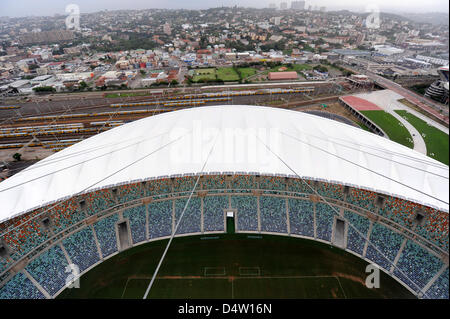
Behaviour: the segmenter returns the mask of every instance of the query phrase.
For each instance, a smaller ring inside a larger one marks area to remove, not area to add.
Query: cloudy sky
[[[171,9],[176,8],[201,9],[222,6],[232,6],[236,5],[256,8],[267,7],[269,3],[275,3],[286,2],[290,4],[291,0],[68,0],[0,0],[0,16],[8,16],[15,17],[35,15],[52,15],[57,13],[64,14],[66,5],[73,3],[78,5],[82,13],[87,12],[93,12],[106,9],[111,10],[126,9],[167,8]],[[328,10],[335,9],[347,9],[355,11],[365,11],[366,6],[372,4],[378,5],[381,11],[390,12],[449,12],[449,4],[448,0],[366,0],[359,1],[351,0],[306,0],[306,5],[319,6],[326,6]]]

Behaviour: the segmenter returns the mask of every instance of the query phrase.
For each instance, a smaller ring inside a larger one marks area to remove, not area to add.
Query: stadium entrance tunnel
[[[131,247],[130,242],[130,235],[129,226],[126,220],[117,224],[117,229],[119,236],[118,235],[119,240],[119,244],[120,250],[125,250]]]
[[[323,298],[387,297],[448,298],[448,213],[393,196],[351,186],[285,176],[269,176],[257,174],[226,173],[200,176],[198,186],[194,189],[198,176],[174,176],[117,185],[72,197],[31,211],[2,223],[0,243],[0,298],[110,297],[141,298],[163,250],[163,246],[174,231],[183,212],[174,241],[160,270],[153,297],[183,297],[169,291],[184,291],[191,284],[194,288],[193,297],[216,297],[200,295],[204,288],[214,287],[218,298],[238,297],[247,298],[243,291],[262,297]],[[386,290],[370,290],[363,285],[367,263],[378,265]],[[81,288],[65,290],[68,274],[67,269],[75,269],[81,276]],[[238,278],[233,284],[235,296],[228,296],[230,278]],[[261,295],[265,286],[274,290],[274,295]],[[195,260],[200,262],[195,269],[188,266]],[[105,287],[114,287],[109,295]],[[308,287],[309,295],[299,287]],[[395,288],[398,283],[407,289]],[[233,212],[233,217],[226,218],[229,212]],[[186,205],[193,189],[193,195]]]

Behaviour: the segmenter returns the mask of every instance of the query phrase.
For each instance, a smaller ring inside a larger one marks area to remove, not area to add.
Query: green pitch
[[[355,256],[335,247],[314,241],[282,236],[230,234],[186,237],[174,239],[152,288],[148,298],[320,298],[415,298],[412,294],[393,279],[381,272],[380,289],[370,289],[365,286],[365,270],[367,263]],[[142,298],[168,240],[164,240],[141,245],[110,258],[80,278],[80,289],[67,289],[60,294],[58,298]]]

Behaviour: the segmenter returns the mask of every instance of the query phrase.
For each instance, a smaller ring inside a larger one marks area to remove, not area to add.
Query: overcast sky
[[[248,7],[254,7],[258,8],[267,7],[269,3],[275,3],[286,2],[290,4],[291,0],[68,0],[0,0],[0,16],[21,17],[19,16],[65,14],[65,6],[71,3],[78,4],[82,13],[104,10],[160,8],[165,8],[172,9],[177,8],[200,9],[222,6],[232,6],[236,5]],[[448,0],[352,0],[306,0],[306,5],[319,6],[326,6],[327,10],[338,9],[347,9],[355,11],[365,11],[365,7],[370,4],[377,4],[382,12],[449,12],[449,4]]]

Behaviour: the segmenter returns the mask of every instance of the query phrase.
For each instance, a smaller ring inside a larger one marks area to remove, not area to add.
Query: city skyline
[[[2,16],[16,17],[33,16],[49,16],[57,14],[65,14],[65,7],[69,4],[73,3],[79,5],[81,13],[88,13],[106,10],[158,9],[206,9],[216,7],[224,6],[228,7],[237,5],[243,7],[268,8],[270,3],[274,3],[279,7],[281,2],[286,2],[289,8],[292,1],[272,0],[259,1],[255,0],[246,0],[242,1],[232,0],[211,1],[203,0],[198,0],[186,3],[185,1],[178,0],[174,0],[170,2],[159,0],[146,1],[144,0],[130,0],[124,4],[123,1],[113,0],[101,0],[93,2],[85,0],[71,1],[60,1],[56,4],[50,0],[43,0],[38,2],[30,0],[21,0],[17,1],[7,0],[1,5],[2,9]],[[410,1],[406,7],[403,1],[373,0],[357,5],[352,0],[341,0],[338,5],[335,1],[328,0],[319,0],[315,1],[306,1],[305,8],[318,6],[317,7],[325,6],[328,10],[348,10],[358,12],[365,12],[367,6],[372,5],[378,6],[382,12],[405,13],[441,12],[445,13],[449,12],[448,2],[445,0],[431,0],[427,2],[425,12],[424,6],[422,1],[416,0]]]

